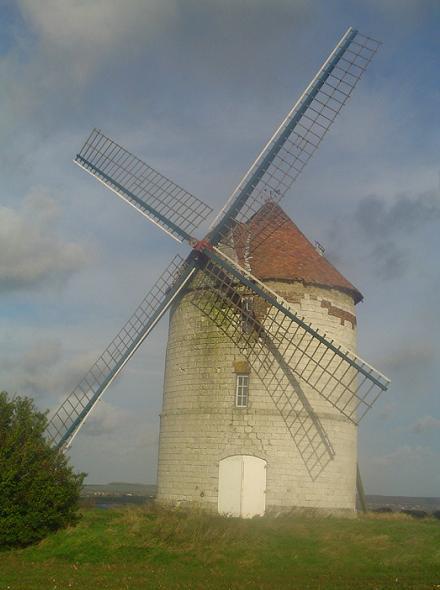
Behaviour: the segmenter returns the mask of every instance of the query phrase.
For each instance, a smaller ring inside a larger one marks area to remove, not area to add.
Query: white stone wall
[[[284,510],[299,507],[334,511],[355,509],[356,464],[357,458],[357,428],[315,392],[303,387],[309,400],[325,428],[336,454],[316,480],[312,480],[284,421],[261,381],[251,368],[249,406],[243,409],[235,407],[235,384],[234,361],[243,360],[243,355],[219,329],[190,303],[191,294],[186,294],[171,313],[161,421],[158,478],[158,501],[165,503],[193,502],[212,510],[217,510],[218,476],[218,464],[222,458],[237,454],[255,455],[267,461],[267,481],[266,504],[268,510]],[[353,297],[338,290],[314,287],[305,287],[300,283],[272,282],[268,285],[289,301],[294,310],[328,335],[354,351],[356,344],[356,331],[348,317],[354,319]]]

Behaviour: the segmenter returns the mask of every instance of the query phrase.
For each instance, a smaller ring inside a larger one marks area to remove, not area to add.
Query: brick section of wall
[[[307,286],[299,282],[294,283],[275,281],[265,281],[270,287],[275,290],[290,303],[295,310],[299,313],[311,311],[306,303],[308,299],[315,301],[328,311],[327,313],[339,319],[342,326],[347,320],[351,325],[352,329],[356,328],[357,322],[353,307],[353,301],[351,297],[345,293],[333,288],[324,288],[313,286]]]
[[[334,306],[330,301],[325,300],[321,300],[321,306],[327,309],[329,314],[334,316],[340,318],[342,326],[346,320],[347,321],[350,322],[353,329],[356,327],[356,319],[355,315],[348,312],[339,308]]]

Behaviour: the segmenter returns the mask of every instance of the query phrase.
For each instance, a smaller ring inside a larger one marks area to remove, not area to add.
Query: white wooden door
[[[240,516],[241,512],[241,489],[243,473],[242,456],[238,455],[225,458],[219,462],[219,468],[218,510],[220,514],[235,516]]]
[[[257,515],[262,516],[265,512],[266,478],[266,461],[254,456],[245,455],[243,457],[243,469],[244,471],[242,480],[241,501],[241,516],[244,518],[250,518]]]
[[[218,510],[220,514],[238,517],[249,518],[258,515],[264,515],[265,509],[266,474],[266,461],[250,455],[236,455],[220,460],[219,468]]]

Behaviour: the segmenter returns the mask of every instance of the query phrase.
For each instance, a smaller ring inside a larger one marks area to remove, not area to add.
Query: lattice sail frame
[[[353,91],[357,83],[373,58],[381,43],[350,28],[338,44],[299,99],[295,104],[243,178],[211,225],[212,229],[211,242],[215,245],[230,238],[230,231],[236,223],[243,224],[249,221],[265,203],[279,203],[311,158]],[[270,236],[274,230],[284,223],[284,218],[275,214],[269,217],[265,227],[260,227],[258,236],[252,236],[252,246],[254,250]]]
[[[178,241],[191,239],[191,234],[212,212],[212,208],[196,197],[149,166],[141,160],[98,130],[94,129],[74,161],[81,167],[101,182],[167,233]]]
[[[284,421],[308,472],[313,481],[318,477],[335,455],[332,445],[318,417],[310,405],[300,384],[282,358],[263,326],[246,304],[255,296],[251,291],[244,289],[242,285],[232,283],[222,270],[210,261],[203,270],[198,272],[191,283],[191,303],[209,318],[234,344],[249,361],[254,372],[258,376]]]
[[[335,452],[302,389],[304,383],[318,391],[331,385],[327,400],[356,423],[373,403],[377,392],[363,391],[359,397],[353,395],[355,383],[361,380],[361,386],[370,381],[380,389],[386,389],[388,380],[355,355],[325,337],[279,302],[280,298],[242,269],[229,268],[221,257],[210,261],[214,271],[207,275],[208,282],[214,280],[214,304],[204,312],[215,316],[216,298],[221,294],[225,308],[232,309],[225,317],[234,318],[229,329],[233,338],[242,337],[242,323],[237,323],[238,316],[259,339],[250,353],[259,363],[259,371],[271,396],[281,413],[312,477],[317,477]],[[278,203],[308,162],[377,50],[379,43],[350,28],[346,33],[240,183],[215,221],[205,243],[225,242],[230,231],[250,220],[263,203]],[[193,248],[197,243],[190,233],[212,212],[210,207],[153,169],[95,128],[74,161],[175,239],[187,241]],[[59,447],[69,444],[103,392],[165,312],[174,298],[195,271],[192,253],[178,273],[179,279],[158,287],[159,299],[152,296],[151,318],[146,312],[143,335],[131,332],[131,318],[127,324],[126,340],[116,338],[110,346],[118,341],[118,361],[106,350],[50,421],[51,438]],[[266,315],[256,322],[252,315],[243,316],[242,305],[233,303],[243,290],[249,289],[248,301],[261,299],[266,304]],[[268,214],[269,223],[259,223],[257,236],[251,236],[253,251],[284,221]],[[279,365],[276,369],[263,359],[263,354],[269,359],[274,359]],[[233,284],[235,293],[225,299],[225,287],[230,290]],[[332,394],[342,387],[345,392],[334,400]],[[219,269],[227,282],[219,287]],[[298,356],[305,361],[301,367],[296,360]],[[300,372],[300,381],[293,375],[294,370]],[[209,247],[204,255],[211,255]],[[245,231],[244,240],[250,240]],[[292,389],[297,395],[292,399]]]
[[[95,406],[104,392],[148,335],[167,310],[175,298],[187,283],[195,271],[193,267],[187,265],[180,256],[176,255],[120,331],[51,418],[47,428],[46,434],[51,443],[58,447],[69,446],[80,427]]]
[[[290,305],[256,278],[237,265],[231,266],[231,261],[222,259],[223,255],[217,250],[218,254],[212,254],[203,269],[216,296],[222,295],[225,305],[229,305],[228,317],[232,323],[228,334],[234,342],[240,337],[250,351],[268,338],[286,364],[297,377],[302,388],[310,387],[356,425],[372,406],[382,392],[388,388],[389,380],[381,373],[372,367],[353,352],[332,340],[290,309]],[[249,291],[245,297],[254,299],[252,310],[243,309],[242,296],[239,291],[244,287]],[[249,322],[252,328],[247,335],[243,329],[243,321]],[[215,303],[211,312],[208,306],[202,311],[211,317],[215,312]]]

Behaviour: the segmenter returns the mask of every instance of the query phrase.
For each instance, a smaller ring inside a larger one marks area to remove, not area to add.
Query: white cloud
[[[80,82],[85,80],[101,62],[117,57],[118,53],[136,53],[138,47],[163,30],[169,20],[173,21],[176,14],[176,3],[172,0],[163,1],[157,0],[132,0],[128,3],[117,0],[19,0],[19,7],[26,23],[37,36],[37,47],[40,54],[51,66]]]
[[[420,446],[412,447],[408,445],[403,445],[403,446],[381,456],[378,456],[371,459],[371,463],[377,466],[384,467],[396,465],[405,465],[409,463],[416,463],[432,456],[432,452],[429,448]]]
[[[19,0],[18,4],[25,19],[40,35],[45,42],[64,47],[70,47],[84,50],[88,48],[107,48],[118,43],[130,43],[130,38],[140,35],[145,36],[160,28],[161,23],[176,14],[176,2],[172,0],[132,0],[125,2],[118,0]]]
[[[59,214],[59,210],[56,201],[42,191],[34,192],[24,200],[19,208],[0,206],[0,292],[12,291],[31,288],[44,283],[62,282],[85,265],[87,259],[86,252],[83,246],[76,243],[65,241],[57,235],[56,225]]]
[[[96,357],[96,353],[83,354],[68,358],[65,350],[60,340],[55,338],[36,339],[31,346],[23,350],[21,356],[17,357],[10,356],[7,347],[3,348],[0,363],[0,368],[2,376],[2,388],[21,395],[35,396],[41,405],[48,404],[55,410],[54,403],[48,396],[57,396],[61,399],[74,387],[89,368]]]
[[[103,415],[99,417],[99,408],[84,425],[70,450],[74,464],[79,470],[91,473],[90,481],[100,482],[111,481],[137,481],[154,482],[156,478],[157,462],[159,419],[155,419],[154,423],[148,421],[148,413],[144,411],[130,412],[101,401],[97,406],[104,405]]]
[[[30,107],[27,93],[22,91],[32,84],[32,98],[48,96],[55,86],[58,96],[62,95],[73,104],[80,99],[82,89],[101,71],[107,81],[117,74],[119,68],[125,72],[135,69],[141,78],[152,74],[145,62],[148,56],[154,55],[154,42],[166,39],[166,47],[160,58],[165,73],[171,68],[181,69],[180,58],[183,65],[188,63],[196,76],[201,74],[212,84],[221,78],[233,74],[234,86],[246,74],[246,64],[256,67],[255,52],[265,56],[262,46],[279,39],[281,31],[295,31],[298,37],[314,11],[306,0],[276,0],[269,5],[263,0],[188,0],[184,5],[176,0],[23,0],[18,0],[18,6],[25,24],[31,34],[21,31],[15,40],[16,47],[21,46],[20,52],[12,51],[0,62],[3,78],[11,81],[9,93],[20,103],[18,110]],[[140,56],[144,57],[142,65],[137,61]]]
[[[390,401],[383,403],[381,408],[378,412],[376,409],[376,417],[382,420],[387,421],[393,418],[399,411],[399,407],[397,403]]]
[[[0,130],[9,143],[10,151],[15,145],[17,127],[23,127],[28,122],[28,128],[24,128],[19,140],[22,146],[25,137],[37,127],[60,128],[68,110],[84,113],[83,94],[99,72],[103,72],[107,81],[113,76],[112,70],[120,65],[125,72],[153,39],[163,34],[168,26],[172,26],[175,16],[175,2],[171,0],[132,0],[128,3],[116,0],[18,0],[17,4],[24,23],[16,27],[13,42],[0,56],[0,75],[2,82],[0,89],[0,101],[2,105],[2,113],[0,117]]]
[[[410,342],[398,343],[398,346],[393,349],[389,350],[388,354],[383,359],[383,363],[388,370],[395,371],[410,370],[408,371],[424,370],[433,363],[436,357],[436,350],[426,338],[423,342]]]
[[[122,408],[113,405],[101,399],[97,404],[82,428],[81,433],[90,436],[99,436],[103,434],[107,434],[119,429],[124,425],[129,426],[135,417],[134,413]]]
[[[366,4],[370,5],[372,9],[383,15],[393,20],[395,25],[401,25],[402,21],[413,26],[417,20],[422,19],[434,14],[434,12],[438,7],[438,0],[408,0],[404,1],[400,0],[367,0]]]
[[[412,431],[418,434],[428,431],[436,430],[440,430],[440,419],[432,416],[424,416],[416,421],[414,425],[411,428]]]

